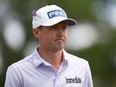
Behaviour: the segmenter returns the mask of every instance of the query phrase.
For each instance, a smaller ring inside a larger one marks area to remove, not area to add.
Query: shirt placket
[[[61,65],[60,69],[59,67],[57,74],[55,71],[54,74],[54,87],[60,87],[61,83],[60,85],[61,82],[59,82],[60,74],[66,67],[64,67]]]

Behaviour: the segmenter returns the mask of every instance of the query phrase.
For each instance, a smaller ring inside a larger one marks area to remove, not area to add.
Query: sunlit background
[[[47,5],[48,4],[54,4],[58,5],[63,8],[66,12],[68,16],[76,20],[78,24],[74,26],[69,27],[68,32],[68,40],[65,46],[66,51],[67,51],[75,55],[83,58],[89,61],[92,73],[93,80],[94,84],[94,87],[116,87],[116,0],[17,0],[0,0],[0,87],[4,87],[5,76],[7,67],[11,64],[17,61],[18,61],[28,55],[31,54],[38,44],[36,40],[33,36],[32,29],[32,24],[31,20],[32,20],[31,12],[38,9],[43,6]]]

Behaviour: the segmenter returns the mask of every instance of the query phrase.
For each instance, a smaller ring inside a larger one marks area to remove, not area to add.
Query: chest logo
[[[81,83],[81,81],[82,83],[81,78],[79,78],[76,76],[73,78],[69,77],[71,78],[65,77],[66,81],[67,84],[72,83]]]

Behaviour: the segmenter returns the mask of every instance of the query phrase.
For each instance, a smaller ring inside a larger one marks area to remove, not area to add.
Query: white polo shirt
[[[68,53],[64,50],[63,51],[64,58],[62,63],[57,73],[54,70],[52,66],[52,65],[47,62],[42,58],[41,58],[36,49],[31,55],[25,58],[20,61],[15,63],[8,67],[8,68],[6,76],[5,87],[93,87],[92,79],[90,70],[89,65],[87,61],[81,58],[79,58],[75,56]]]

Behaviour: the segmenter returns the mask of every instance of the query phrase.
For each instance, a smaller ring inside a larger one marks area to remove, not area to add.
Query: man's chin
[[[57,50],[62,50],[64,48],[64,44],[63,46],[59,46],[58,45]]]

